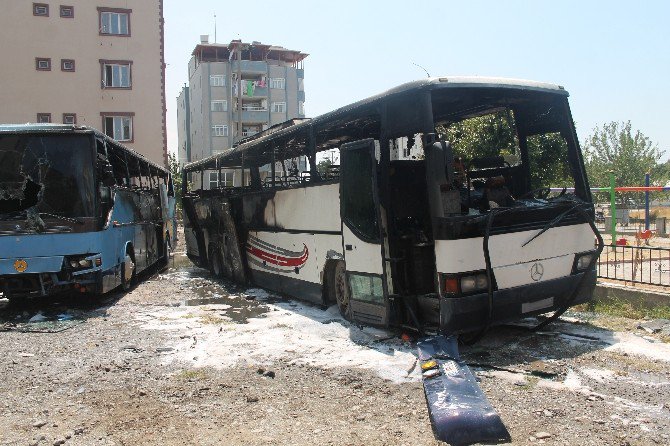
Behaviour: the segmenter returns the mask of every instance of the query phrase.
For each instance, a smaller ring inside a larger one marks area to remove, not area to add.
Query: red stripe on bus
[[[247,252],[254,256],[274,265],[289,267],[299,267],[304,265],[308,257],[308,248],[303,243],[304,249],[300,257],[285,257],[272,254],[255,247],[248,245],[247,248]]]

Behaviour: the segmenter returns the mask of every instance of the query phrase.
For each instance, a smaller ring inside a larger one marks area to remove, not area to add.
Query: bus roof
[[[476,76],[450,76],[448,77],[433,77],[405,83],[381,93],[340,108],[311,119],[296,119],[275,125],[264,131],[243,139],[234,144],[232,148],[218,154],[187,164],[184,168],[185,172],[222,167],[240,167],[243,155],[258,155],[258,150],[263,148],[267,143],[285,136],[305,130],[314,125],[330,121],[343,114],[366,108],[389,97],[413,91],[453,88],[482,88],[511,89],[525,91],[535,91],[568,96],[568,92],[560,85],[527,80]]]
[[[25,124],[0,124],[0,134],[33,133],[56,134],[66,134],[70,133],[85,134],[91,134],[110,143],[115,149],[119,149],[144,162],[157,169],[167,172],[166,168],[153,162],[134,150],[113,139],[96,129],[91,127],[67,124],[45,123],[27,123]]]

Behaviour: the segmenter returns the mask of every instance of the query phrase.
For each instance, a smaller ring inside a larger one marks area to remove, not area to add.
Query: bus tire
[[[209,264],[210,274],[214,277],[221,278],[223,274],[222,257],[217,245],[211,245],[209,252]]]
[[[346,276],[346,267],[344,261],[338,261],[332,269],[331,283],[333,288],[333,293],[340,313],[346,320],[351,320],[352,314],[349,289]]]
[[[131,248],[127,248],[125,255],[124,260],[121,265],[121,284],[123,291],[129,291],[132,287],[134,283],[135,279],[135,275],[136,267],[132,253]]]
[[[162,256],[160,260],[160,264],[161,270],[167,268],[169,264],[170,255],[171,249],[171,244],[170,242],[169,233],[166,233],[163,240]]]

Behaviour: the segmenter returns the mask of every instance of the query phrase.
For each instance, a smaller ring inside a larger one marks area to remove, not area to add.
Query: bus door
[[[380,210],[377,177],[377,165],[374,140],[367,139],[345,144],[340,149],[340,194],[343,244],[350,303],[350,317],[357,322],[381,326],[388,325],[389,306],[388,297],[387,274],[385,263],[384,219]]]

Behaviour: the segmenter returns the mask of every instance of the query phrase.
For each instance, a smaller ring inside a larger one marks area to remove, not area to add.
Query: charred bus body
[[[227,152],[185,166],[185,181],[184,215],[187,254],[193,262],[218,274],[321,304],[337,303],[345,318],[372,325],[410,327],[422,333],[454,334],[484,330],[487,326],[551,311],[560,311],[589,299],[595,286],[594,264],[598,253],[591,196],[565,90],[555,85],[503,79],[448,77],[413,82],[305,122],[289,122],[243,140]],[[203,187],[205,175],[221,177],[221,169],[236,169],[243,179],[241,187]],[[339,148],[340,165],[317,169],[317,153]],[[291,160],[303,155],[309,159],[310,172],[291,172]],[[549,186],[574,187],[574,193],[550,194]],[[271,167],[264,179],[261,166]]]
[[[83,127],[39,124],[35,125],[0,126],[0,297],[15,299],[50,295],[73,290],[83,292],[104,293],[120,285],[129,288],[136,274],[157,262],[167,261],[168,247],[176,240],[173,187],[169,172],[96,130]]]

